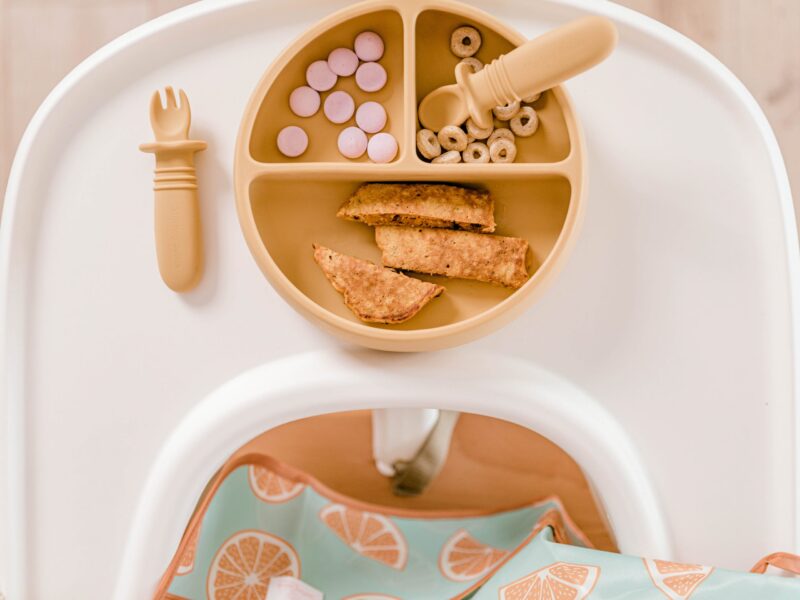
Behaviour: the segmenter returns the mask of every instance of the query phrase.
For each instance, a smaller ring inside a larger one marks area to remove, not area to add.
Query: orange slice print
[[[295,482],[279,476],[265,467],[254,465],[250,465],[248,469],[248,478],[251,489],[256,496],[263,501],[269,503],[281,503],[289,501],[299,495],[306,487],[303,483]]]
[[[321,520],[346,544],[356,552],[363,556],[384,564],[394,569],[401,570],[405,567],[408,555],[408,545],[403,535],[394,523],[388,517],[378,514],[352,509],[340,504],[333,504],[324,508],[320,513]]]
[[[288,542],[276,536],[256,530],[244,530],[233,535],[221,545],[213,559],[207,581],[208,600],[245,600],[266,598],[270,578],[286,576],[300,578],[300,562],[296,552]]]
[[[464,582],[478,578],[488,573],[508,555],[508,551],[491,547],[476,540],[466,530],[459,530],[448,539],[440,551],[439,560],[440,570],[445,577],[453,581]]]
[[[648,572],[655,586],[670,600],[688,600],[696,589],[712,572],[713,568],[694,564],[688,564],[649,559],[643,559]]]
[[[589,597],[596,584],[600,574],[600,568],[595,566],[583,565],[559,562],[534,572],[500,589],[500,600],[582,600]]]
[[[193,536],[189,540],[180,558],[176,572],[178,576],[189,574],[193,571],[197,544],[200,530],[198,526]]]

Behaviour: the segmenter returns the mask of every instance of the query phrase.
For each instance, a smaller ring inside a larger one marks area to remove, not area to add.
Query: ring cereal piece
[[[488,146],[484,143],[480,142],[475,142],[468,144],[467,148],[462,153],[462,158],[465,163],[488,163],[490,160],[490,155]]]
[[[441,147],[436,135],[430,130],[426,129],[422,129],[417,132],[417,147],[421,155],[428,160],[434,159],[443,153]]]
[[[514,134],[520,137],[527,137],[532,135],[537,131],[539,124],[539,119],[537,113],[532,107],[527,106],[522,108],[519,112],[510,122],[510,127]]]
[[[507,128],[503,127],[495,129],[489,137],[486,143],[490,147],[497,139],[506,139],[512,142],[515,142],[515,137],[511,130]]]
[[[462,157],[460,152],[455,150],[451,150],[433,159],[431,163],[442,164],[453,164],[461,162]]]
[[[489,147],[490,158],[493,163],[509,163],[514,162],[517,152],[516,145],[510,140],[501,138],[494,141]]]
[[[438,133],[438,140],[440,144],[444,149],[449,151],[454,150],[460,152],[466,148],[467,144],[467,134],[459,127],[452,124],[441,129]]]
[[[463,58],[470,57],[477,53],[482,43],[482,39],[478,30],[469,26],[463,26],[454,30],[451,35],[451,51],[457,56]]]
[[[466,123],[467,132],[469,137],[476,139],[485,139],[489,137],[493,131],[494,127],[493,122],[489,127],[483,128],[479,127],[470,117]]]
[[[473,74],[483,69],[484,65],[481,61],[473,57],[466,57],[461,60],[460,63],[469,65]]]
[[[508,121],[515,117],[518,113],[520,109],[520,102],[517,100],[513,102],[504,106],[498,106],[493,109],[493,113],[499,120],[504,121]]]

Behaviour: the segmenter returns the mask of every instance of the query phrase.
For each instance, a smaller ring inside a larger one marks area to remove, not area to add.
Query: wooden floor
[[[32,114],[51,88],[74,66],[100,46],[137,25],[170,10],[189,4],[191,0],[0,0],[0,189],[4,189],[8,168],[21,135]],[[649,15],[688,35],[716,55],[741,78],[764,108],[777,134],[793,181],[796,206],[800,208],[800,48],[800,0],[619,0],[623,4]]]

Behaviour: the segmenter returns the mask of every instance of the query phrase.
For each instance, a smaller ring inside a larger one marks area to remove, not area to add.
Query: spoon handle
[[[483,111],[540,93],[596,65],[611,53],[617,42],[617,32],[614,24],[608,19],[596,15],[576,20],[529,41],[510,52],[494,60],[483,69],[470,77],[469,87],[472,94],[473,108]]]

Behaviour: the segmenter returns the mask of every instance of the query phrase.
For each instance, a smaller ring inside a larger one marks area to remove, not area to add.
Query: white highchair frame
[[[157,455],[131,525],[129,512],[122,516],[129,534],[114,600],[143,599],[166,564],[205,481],[235,448],[261,432],[300,417],[351,409],[400,407],[454,409],[503,418],[531,428],[565,448],[586,472],[623,551],[672,558],[672,541],[678,554],[709,549],[675,528],[691,504],[666,497],[674,480],[656,469],[647,474],[640,451],[649,441],[640,429],[642,410],[626,421],[632,400],[620,393],[625,386],[571,364],[561,339],[574,340],[549,326],[555,315],[574,328],[577,314],[562,315],[554,305],[567,304],[578,279],[591,278],[603,264],[588,259],[582,240],[590,245],[604,242],[596,232],[609,225],[595,199],[611,202],[623,182],[592,179],[586,231],[565,274],[537,305],[504,330],[458,351],[411,356],[349,351],[298,318],[267,286],[245,249],[231,205],[214,209],[217,270],[226,269],[225,290],[245,295],[270,324],[269,335],[291,340],[289,352],[266,352],[257,344],[268,337],[254,320],[237,341],[237,366],[190,398],[175,397],[181,411],[193,405]],[[98,109],[91,124],[97,128],[104,115],[135,114],[140,102],[120,81],[132,76],[146,94],[178,71],[190,78],[188,61],[158,70],[173,47],[188,55],[207,44],[234,45],[221,32],[218,19],[235,24],[237,13],[248,17],[244,38],[267,57],[259,72],[277,50],[269,39],[252,41],[261,26],[252,15],[263,18],[272,0],[206,0],[141,26],[92,55],[55,88],[32,120],[20,144],[10,176],[0,231],[0,402],[5,430],[0,435],[0,514],[0,591],[10,600],[28,600],[29,583],[48,576],[38,563],[29,527],[43,511],[31,489],[31,448],[39,438],[31,407],[39,399],[31,381],[53,375],[34,372],[32,322],[37,315],[36,283],[54,284],[54,270],[41,273],[45,241],[41,228],[43,199],[52,200],[50,186],[70,168],[67,141],[75,157],[101,139],[88,124],[80,137],[65,138],[76,111],[87,105]],[[770,285],[769,297],[780,313],[769,323],[783,338],[768,347],[779,357],[780,380],[772,397],[753,400],[773,402],[760,435],[776,424],[777,437],[757,440],[779,464],[761,465],[772,488],[764,491],[782,522],[764,519],[772,529],[748,536],[752,540],[781,538],[788,547],[764,549],[800,552],[800,474],[800,363],[800,261],[791,194],[780,151],[765,116],[741,82],[702,48],[661,24],[609,2],[593,0],[542,0],[538,5],[546,25],[584,13],[604,14],[616,21],[628,46],[625,67],[665,62],[663,81],[674,71],[711,84],[708,88],[685,86],[697,99],[722,97],[737,117],[734,128],[746,138],[764,195],[751,200],[766,205],[754,226],[771,233],[770,239],[747,237],[748,244],[771,243],[774,265],[746,284]],[[150,164],[133,174],[127,161],[126,169],[111,174],[123,200],[110,216],[108,198],[98,199],[86,224],[109,223],[121,215],[140,232],[153,225],[147,204],[147,220],[132,208],[150,200]],[[150,240],[123,249],[126,283],[136,286],[160,286]],[[590,141],[606,131],[590,118],[603,119],[581,80],[570,86]],[[225,97],[204,108],[233,132],[242,107]],[[149,296],[159,312],[151,318],[169,321],[180,302],[160,287]],[[131,153],[142,140],[133,127],[115,132]],[[236,376],[195,406],[194,402],[232,374],[275,357],[279,359]],[[71,284],[85,288],[98,284],[97,275],[76,270]],[[195,326],[213,331],[222,310],[209,310]],[[329,0],[310,2],[314,19],[334,10]],[[163,438],[137,430],[145,439],[147,456],[153,455]],[[101,556],[95,568],[108,572],[118,567],[116,554],[112,559]],[[487,366],[480,377],[461,367],[479,359]],[[611,62],[605,72],[586,76],[621,81]],[[182,315],[209,306],[196,297],[189,300]],[[498,13],[512,12],[518,0],[506,0],[493,6]],[[634,360],[637,340],[630,335],[623,359]],[[615,131],[625,149],[636,142],[636,135]],[[606,157],[590,154],[590,173],[594,165],[615,164]],[[728,507],[717,505],[727,525],[737,527]],[[194,366],[194,347],[186,347],[183,367]],[[203,114],[202,93],[191,99],[196,116]],[[242,310],[229,294],[224,299],[226,310]],[[710,398],[718,408],[740,410],[721,399]],[[544,352],[527,331],[552,344]],[[638,385],[652,373],[629,373]],[[191,81],[200,88],[208,74],[205,70]],[[714,192],[713,182],[703,181],[705,194]],[[735,478],[728,473],[719,479],[723,487]],[[232,144],[221,131],[215,131],[219,142]],[[50,239],[60,233],[48,222]],[[591,283],[607,285],[605,274]],[[537,366],[545,362],[558,376]],[[700,377],[689,377],[691,384],[704,383]]]
[[[196,499],[223,460],[248,440],[269,429],[303,417],[348,410],[397,407],[449,409],[493,416],[531,428],[560,446],[580,464],[607,515],[621,550],[647,556],[671,556],[669,534],[655,493],[630,437],[607,410],[583,391],[551,373],[523,361],[501,356],[454,353],[402,357],[366,351],[353,353],[319,352],[291,357],[248,371],[216,390],[188,414],[157,457],[134,520],[114,598],[118,600],[140,600],[152,591],[152,582],[159,577],[190,516]],[[464,364],[481,364],[486,369],[474,375],[463,369]],[[314,371],[314,379],[304,376]]]

